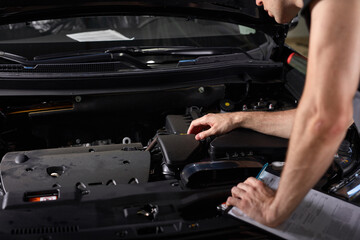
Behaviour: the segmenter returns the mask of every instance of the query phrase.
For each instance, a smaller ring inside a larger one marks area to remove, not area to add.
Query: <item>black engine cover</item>
[[[61,200],[61,194],[72,194],[75,198],[77,193],[86,194],[89,188],[94,187],[107,187],[107,185],[127,184],[132,182],[139,183],[145,183],[148,181],[150,165],[150,153],[142,150],[142,144],[115,144],[111,145],[84,147],[75,147],[63,148],[17,152],[10,152],[5,155],[0,165],[2,183],[6,194],[14,194],[18,196],[22,196],[24,202],[55,200]],[[6,202],[7,206],[12,202]],[[56,199],[51,199],[55,196]]]

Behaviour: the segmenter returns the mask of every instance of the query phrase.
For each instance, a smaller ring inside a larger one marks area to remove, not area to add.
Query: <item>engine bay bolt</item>
[[[91,192],[87,189],[85,184],[81,182],[78,182],[76,185],[77,190],[78,190],[81,195],[86,195],[90,193]]]
[[[115,180],[112,179],[110,180],[106,183],[107,186],[112,185],[113,186],[117,185]]]
[[[75,99],[76,102],[79,103],[83,100],[82,99],[81,96],[76,96]]]
[[[199,93],[202,94],[206,91],[205,90],[204,87],[199,87],[198,90]]]
[[[139,184],[139,180],[137,178],[133,178],[129,180],[128,184]]]
[[[54,172],[50,174],[50,176],[56,178],[60,176],[58,173]]]

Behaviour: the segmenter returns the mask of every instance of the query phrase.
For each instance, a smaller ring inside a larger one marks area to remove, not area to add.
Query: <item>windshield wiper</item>
[[[234,47],[199,47],[177,46],[172,46],[170,47],[116,47],[108,49],[106,52],[113,53],[122,52],[127,53],[133,56],[154,55],[163,55],[186,56],[204,56],[219,55],[223,55],[237,53],[243,53],[251,59],[253,59],[246,51],[240,48]]]
[[[240,48],[234,47],[196,47],[182,46],[160,47],[147,47],[130,46],[126,47],[117,47],[111,48],[104,50],[93,50],[95,49],[74,53],[70,52],[64,53],[60,53],[45,55],[35,57],[34,60],[44,60],[57,58],[72,57],[78,57],[83,55],[96,54],[106,53],[113,54],[117,54],[122,53],[130,55],[134,57],[143,56],[156,56],[154,55],[163,56],[170,56],[168,55],[177,56],[202,56],[223,55],[237,53],[242,53],[249,57],[249,59],[253,59],[246,51]]]
[[[66,56],[67,55],[55,55],[51,58],[47,57],[48,58],[40,58],[38,57],[33,60],[29,60],[25,57],[5,52],[0,51],[0,58],[16,63],[23,65],[24,67],[28,67],[30,68],[40,64],[53,64],[76,63],[86,63],[107,62],[111,62],[118,61],[126,63],[131,65],[139,69],[149,69],[151,68],[144,63],[126,53],[121,52],[119,53],[104,52],[96,53],[92,52],[87,54],[81,54],[76,55],[74,54]]]
[[[152,69],[147,65],[135,57],[142,56],[152,56],[156,55],[161,56],[189,56],[196,57],[221,55],[225,55],[239,53],[246,55],[249,59],[253,59],[247,52],[240,48],[232,47],[190,47],[186,46],[164,47],[138,47],[116,47],[101,51],[102,50],[91,50],[71,53],[59,53],[39,56],[35,56],[33,60],[29,60],[25,57],[6,52],[0,51],[0,58],[23,65],[26,68],[31,69],[41,64],[59,64],[82,63],[116,62],[115,61],[124,63],[132,66],[129,68],[146,69]]]

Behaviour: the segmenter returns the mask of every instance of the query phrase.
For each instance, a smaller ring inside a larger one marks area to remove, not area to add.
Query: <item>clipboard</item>
[[[359,239],[360,233],[360,207],[312,189],[306,196],[301,203],[288,219],[281,225],[275,228],[265,226],[246,216],[241,210],[236,207],[229,208],[226,212],[230,215],[236,218],[251,224],[282,238],[289,239],[328,239],[332,240],[343,239],[355,240]],[[266,171],[263,171],[260,177],[270,188],[277,189],[279,183],[280,177],[274,175]]]

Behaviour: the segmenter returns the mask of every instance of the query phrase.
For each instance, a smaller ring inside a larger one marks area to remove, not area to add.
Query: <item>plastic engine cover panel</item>
[[[3,186],[6,192],[25,192],[52,189],[57,186],[61,186],[61,189],[74,190],[76,184],[81,182],[88,186],[95,185],[100,185],[128,183],[135,177],[140,184],[148,181],[150,165],[150,153],[145,151],[138,151],[142,148],[142,144],[113,144],[113,145],[82,147],[75,147],[52,149],[17,152],[12,152],[8,153],[4,156],[0,165]]]

